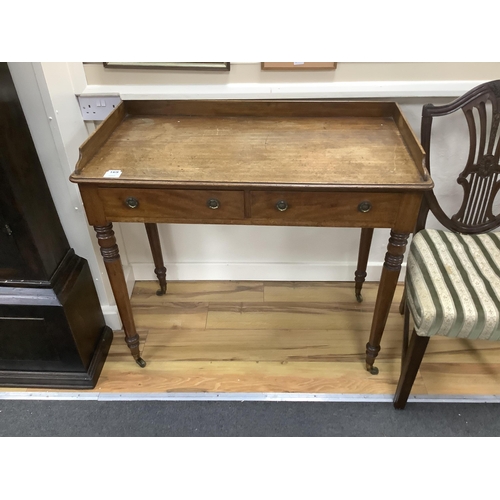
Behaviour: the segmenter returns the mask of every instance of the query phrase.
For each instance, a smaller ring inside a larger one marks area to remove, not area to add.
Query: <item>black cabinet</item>
[[[47,185],[7,64],[0,62],[0,386],[21,387],[94,388],[102,368],[112,339],[112,331],[106,326],[87,261],[76,255],[70,247],[62,227]]]

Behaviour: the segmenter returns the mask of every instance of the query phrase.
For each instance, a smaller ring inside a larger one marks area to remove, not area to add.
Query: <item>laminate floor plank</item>
[[[339,283],[335,282],[266,282],[264,285],[264,302],[295,302],[306,303],[313,302],[336,303],[347,303],[353,306],[359,303],[355,300],[354,282],[345,282]],[[366,282],[363,287],[362,291],[363,301],[360,305],[369,303],[374,305],[378,289],[378,283]],[[394,301],[400,301],[402,290],[398,287],[395,294]]]
[[[150,360],[173,361],[233,361],[324,362],[328,363],[347,362],[364,363],[366,346],[366,332],[350,332],[330,330],[223,330],[179,330],[167,332],[160,330],[150,330],[144,355]],[[387,331],[384,338],[384,349],[378,359],[389,360],[400,360],[402,331]]]
[[[500,363],[500,342],[478,341],[471,341],[464,339],[451,339],[443,337],[434,337],[430,339],[423,362],[430,363],[456,363],[491,364]]]
[[[423,361],[419,371],[421,375],[429,394],[480,395],[486,396],[498,395],[500,392],[500,362],[495,363],[451,362],[432,363]]]
[[[208,307],[208,303],[188,302],[180,302],[160,304],[150,301],[150,305],[133,306],[133,312],[136,328],[148,330],[151,328],[180,329],[205,328],[207,320]]]
[[[101,392],[122,392],[125,380],[128,392],[189,392],[308,393],[354,394],[390,394],[395,391],[399,372],[399,363],[392,361],[380,361],[377,365],[381,369],[377,377],[365,371],[363,362],[316,363],[306,362],[280,363],[276,362],[240,362],[212,361],[178,362],[149,360],[147,369],[137,370],[121,361],[120,366],[110,367],[103,372],[95,389]],[[426,389],[419,375],[415,384],[415,393],[426,393]]]
[[[320,303],[267,302],[262,304],[244,303],[211,303],[208,310],[207,329],[233,329],[237,328],[242,330],[265,329],[301,329],[314,330],[337,329],[348,331],[359,331],[370,332],[373,315],[373,306],[369,304],[358,304],[354,299],[352,304]],[[390,315],[386,324],[388,329],[400,328],[403,320],[397,312],[398,304],[393,304]]]
[[[152,301],[155,305],[164,305],[173,302],[213,302],[217,301],[230,302],[263,302],[264,298],[264,286],[263,282],[221,281],[215,281],[195,282],[191,281],[175,282],[168,282],[167,291],[165,295],[157,296],[158,283],[154,281],[136,281],[131,299],[132,306],[150,305]]]
[[[148,365],[142,370],[133,360],[125,343],[123,331],[115,331],[109,354],[96,387],[90,392],[115,393],[212,392],[358,394],[393,394],[399,377],[403,320],[397,309],[404,286],[397,288],[382,341],[381,350],[375,364],[380,370],[376,377],[365,370],[365,348],[369,335],[378,284],[366,282],[363,289],[364,300],[360,305],[354,300],[354,283],[312,282],[168,282],[167,295],[156,297],[157,282],[136,282],[131,301],[135,320],[140,338],[140,351]],[[436,337],[431,339],[412,393],[435,396],[497,395],[500,391],[500,343]],[[0,388],[1,392],[49,391],[56,393],[58,389]],[[79,392],[62,388],[60,392]]]

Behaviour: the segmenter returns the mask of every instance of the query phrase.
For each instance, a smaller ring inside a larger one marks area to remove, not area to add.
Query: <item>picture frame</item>
[[[136,69],[159,70],[176,70],[199,71],[230,71],[230,62],[103,62],[104,67],[107,69]]]
[[[261,70],[299,70],[297,71],[306,70],[335,70],[337,66],[337,62],[261,62]]]

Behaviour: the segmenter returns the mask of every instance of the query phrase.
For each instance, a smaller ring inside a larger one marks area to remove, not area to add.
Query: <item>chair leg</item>
[[[403,292],[403,293],[399,307],[399,311],[401,315],[405,314],[406,306],[406,283]]]
[[[407,350],[401,373],[395,395],[393,400],[393,404],[396,409],[404,409],[417,374],[429,340],[429,337],[424,337],[418,336],[414,330]]]
[[[403,334],[402,357],[402,368],[405,359],[408,347],[409,339],[409,333],[410,313],[408,308],[405,304],[404,309],[404,327]]]

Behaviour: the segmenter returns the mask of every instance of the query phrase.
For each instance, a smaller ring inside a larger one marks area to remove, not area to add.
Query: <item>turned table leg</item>
[[[160,241],[157,224],[153,223],[145,223],[145,226],[154,262],[155,266],[155,273],[157,276],[159,282],[160,288],[156,293],[158,296],[166,294],[166,268],[164,265]]]
[[[367,264],[369,256],[372,238],[374,229],[372,228],[362,228],[359,248],[357,268],[355,272],[355,295],[358,302],[362,302],[363,299],[361,293],[362,287],[366,277]]]
[[[392,302],[397,284],[409,235],[409,233],[398,233],[391,230],[390,236],[380,281],[374,312],[369,341],[366,346],[366,368],[373,374],[378,374],[378,369],[373,365],[380,349],[380,343]]]
[[[125,334],[125,339],[133,357],[139,366],[144,367],[147,363],[141,358],[139,350],[139,336],[136,330],[121,261],[118,247],[111,222],[104,226],[94,226],[103,259],[122,322]]]

